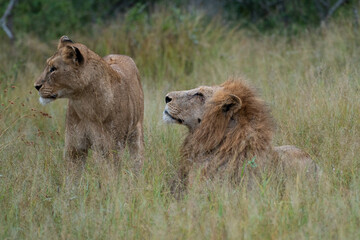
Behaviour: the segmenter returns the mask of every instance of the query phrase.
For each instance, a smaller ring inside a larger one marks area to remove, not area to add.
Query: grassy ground
[[[71,38],[87,45],[100,54],[121,53],[133,56],[140,70],[145,93],[145,121],[146,163],[141,174],[136,177],[128,166],[131,160],[125,157],[121,169],[114,168],[111,163],[90,156],[79,181],[74,181],[74,173],[66,169],[63,161],[64,131],[66,100],[60,100],[45,106],[40,105],[33,84],[45,65],[45,59],[55,51],[56,42],[44,43],[30,36],[18,41],[16,46],[10,46],[1,38],[0,50],[0,239],[360,239],[360,233],[360,69],[360,37],[349,21],[338,21],[323,29],[308,30],[296,37],[266,36],[225,27],[220,18],[209,22],[200,16],[160,10],[150,18],[127,18],[113,22],[104,27],[93,27],[87,36],[72,34]],[[307,150],[323,170],[323,175],[317,185],[303,177],[287,180],[285,190],[280,191],[275,183],[263,181],[251,190],[242,186],[232,186],[219,182],[211,182],[194,185],[180,201],[170,193],[170,183],[174,178],[179,158],[179,147],[186,132],[183,126],[165,126],[161,120],[165,94],[169,91],[192,88],[202,84],[220,84],[230,76],[242,76],[258,87],[264,99],[270,104],[278,124],[274,145],[293,144]]]

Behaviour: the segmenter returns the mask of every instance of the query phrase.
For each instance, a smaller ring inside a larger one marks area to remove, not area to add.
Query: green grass
[[[74,40],[85,44],[100,54],[121,53],[132,56],[140,69],[145,93],[145,127],[146,163],[140,176],[133,175],[129,157],[124,157],[121,169],[115,168],[110,162],[90,156],[79,180],[75,180],[75,173],[66,169],[63,157],[66,100],[58,100],[46,106],[40,106],[33,84],[43,69],[46,59],[56,50],[56,41],[44,43],[31,36],[18,41],[13,47],[1,39],[0,52],[0,239],[360,239],[360,233],[360,61],[360,37],[348,20],[339,20],[322,29],[313,29],[292,38],[259,34],[226,27],[221,18],[208,22],[200,15],[189,15],[159,9],[148,18],[133,19],[129,17],[112,22],[106,26],[94,26],[87,35],[69,36]],[[220,84],[231,76],[242,76],[258,88],[264,98],[270,105],[278,125],[274,145],[293,144],[309,152],[324,172],[317,184],[301,176],[294,179],[287,179],[285,189],[280,189],[274,181],[260,181],[256,187],[233,186],[216,181],[196,184],[180,199],[171,194],[170,187],[178,167],[180,145],[186,133],[185,127],[164,125],[161,121],[165,95],[168,91],[192,88],[202,84]]]

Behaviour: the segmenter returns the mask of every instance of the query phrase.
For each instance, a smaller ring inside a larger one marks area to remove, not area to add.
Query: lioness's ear
[[[64,59],[70,61],[77,66],[79,66],[84,62],[84,58],[80,51],[77,47],[73,46],[66,46],[66,48],[63,53],[63,55]]]
[[[75,43],[67,36],[62,36],[59,40],[58,45],[58,49],[59,49],[65,46],[70,43]]]
[[[233,113],[237,111],[241,108],[242,102],[240,98],[232,94],[229,94],[224,102],[222,106],[222,111],[225,113]]]

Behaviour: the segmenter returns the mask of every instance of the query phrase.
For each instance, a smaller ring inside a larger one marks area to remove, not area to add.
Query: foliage
[[[225,8],[231,17],[242,21],[246,26],[255,25],[258,29],[262,31],[276,28],[286,30],[292,32],[298,32],[297,28],[302,28],[309,26],[319,25],[321,21],[325,21],[329,16],[331,8],[335,5],[338,0],[294,0],[290,1],[266,0],[225,0]],[[340,12],[345,12],[349,13],[356,5],[357,7],[356,1],[345,1],[340,8]]]
[[[60,1],[56,0],[26,0],[24,1],[19,1],[13,11],[13,26],[16,33],[33,33],[44,39],[57,37],[62,35],[65,33],[73,33],[79,31],[85,32],[92,24],[102,22],[113,17],[119,12],[127,9],[137,3],[142,5],[145,1],[145,0],[129,0],[131,1],[113,0],[96,1],[94,0],[78,1],[64,0]],[[3,1],[0,7],[0,11],[6,8],[6,1]],[[150,3],[154,1],[146,1],[146,2]]]
[[[16,34],[22,36],[23,32],[27,34],[31,33],[43,39],[50,39],[58,37],[64,34],[72,34],[77,32],[84,33],[88,32],[93,24],[106,23],[122,13],[126,12],[134,18],[140,18],[146,15],[150,18],[155,9],[165,5],[170,9],[184,10],[189,13],[201,10],[210,18],[216,15],[225,15],[227,20],[248,28],[256,28],[261,31],[274,30],[286,31],[292,33],[296,33],[308,26],[317,26],[321,21],[326,20],[331,7],[339,0],[298,0],[288,1],[266,0],[223,0],[200,1],[191,0],[170,2],[163,0],[133,0],[129,1],[117,0],[111,0],[97,1],[93,0],[79,1],[75,1],[65,0],[61,1],[53,0],[26,0],[24,1],[19,1],[14,9],[10,23]],[[353,15],[351,11],[359,5],[355,1],[351,0],[347,0],[342,4],[337,12],[344,14]],[[3,0],[0,4],[0,13],[5,10],[7,2]],[[141,10],[140,14],[136,11]],[[1,32],[0,35],[5,34]]]

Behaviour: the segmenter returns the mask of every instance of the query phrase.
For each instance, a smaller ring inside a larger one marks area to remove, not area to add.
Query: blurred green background
[[[16,4],[8,19],[8,25],[18,37],[31,33],[36,35],[43,39],[53,39],[64,33],[81,32],[89,33],[91,24],[105,24],[121,15],[126,15],[125,20],[132,23],[147,18],[153,13],[155,8],[166,6],[167,9],[178,11],[182,9],[189,13],[201,11],[210,19],[220,15],[228,23],[238,25],[239,27],[256,29],[258,31],[278,31],[292,34],[309,27],[317,26],[332,17],[347,16],[357,21],[357,1],[351,0],[251,0],[178,0],[174,1],[154,0],[129,0],[125,1],[113,0],[97,1],[93,0],[81,1],[61,0],[19,0]],[[10,1],[2,0],[0,4],[0,14],[2,15]],[[0,35],[4,35],[3,30]]]

